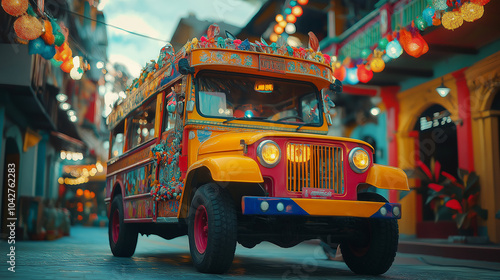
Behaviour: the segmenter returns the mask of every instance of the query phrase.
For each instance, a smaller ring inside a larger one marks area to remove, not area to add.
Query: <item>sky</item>
[[[225,22],[240,27],[244,27],[260,8],[262,1],[222,0],[144,0],[137,1],[130,0],[100,0],[107,23],[124,29],[167,41],[170,40],[180,19],[187,16],[191,11],[199,20],[212,20],[216,22]],[[107,30],[108,36],[108,59],[110,63],[119,62],[125,65],[133,78],[138,77],[142,68],[152,59],[156,60],[161,49],[166,43],[134,35],[108,26]]]

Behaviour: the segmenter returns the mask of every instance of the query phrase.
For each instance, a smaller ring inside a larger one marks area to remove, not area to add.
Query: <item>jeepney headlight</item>
[[[275,166],[279,163],[281,155],[281,152],[279,147],[278,144],[271,140],[266,140],[262,142],[261,142],[257,148],[257,155],[261,164],[266,167],[271,168]]]
[[[370,164],[370,158],[368,152],[364,149],[360,147],[355,147],[357,148],[352,149],[349,154],[349,162],[352,169],[357,173],[361,173],[365,172],[368,168]]]

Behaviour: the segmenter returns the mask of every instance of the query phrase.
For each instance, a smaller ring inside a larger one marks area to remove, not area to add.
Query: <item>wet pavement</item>
[[[3,260],[0,264],[0,279],[372,279],[376,278],[385,279],[500,279],[500,263],[479,261],[462,260],[422,255],[399,253],[391,269],[385,274],[379,277],[354,275],[343,262],[328,260],[321,247],[309,242],[285,250],[269,243],[263,243],[250,250],[238,245],[234,262],[227,274],[221,275],[200,274],[192,267],[187,238],[182,237],[171,240],[165,240],[156,236],[140,236],[136,253],[132,258],[117,258],[112,256],[109,248],[106,228],[72,227],[70,236],[53,241],[18,241],[16,245],[16,260],[15,273],[8,271],[9,265],[6,261],[10,245],[5,241],[0,241],[0,251]]]

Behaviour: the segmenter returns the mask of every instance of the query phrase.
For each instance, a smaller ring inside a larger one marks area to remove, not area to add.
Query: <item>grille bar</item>
[[[326,189],[330,190],[337,194],[344,194],[344,188],[343,152],[341,147],[326,146],[305,144],[288,143],[286,148],[287,156],[287,190],[293,192],[302,192],[303,187]]]

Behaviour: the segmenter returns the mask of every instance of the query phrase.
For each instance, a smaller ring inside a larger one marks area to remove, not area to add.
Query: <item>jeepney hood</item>
[[[240,143],[243,139],[247,145],[250,145],[265,137],[274,137],[297,138],[306,138],[324,140],[347,142],[363,144],[370,147],[373,153],[373,148],[367,143],[360,140],[342,137],[337,137],[313,134],[286,132],[261,132],[257,133],[253,132],[227,132],[229,133],[224,133],[211,138],[203,142],[199,148],[199,155],[213,153],[222,152],[244,150]]]

